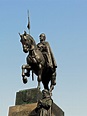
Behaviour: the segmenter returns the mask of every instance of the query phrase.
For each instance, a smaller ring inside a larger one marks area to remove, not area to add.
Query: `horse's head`
[[[24,34],[21,35],[19,32],[19,34],[21,38],[20,41],[22,44],[23,50],[26,54],[29,50],[31,50],[36,47],[36,44],[32,36],[31,36],[24,31]]]

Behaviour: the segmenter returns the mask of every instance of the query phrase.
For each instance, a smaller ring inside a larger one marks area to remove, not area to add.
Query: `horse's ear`
[[[21,38],[23,36],[19,33],[18,33]]]
[[[27,32],[25,30],[24,33],[25,37],[27,34]]]

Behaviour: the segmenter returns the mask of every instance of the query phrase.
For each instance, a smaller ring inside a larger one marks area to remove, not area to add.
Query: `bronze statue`
[[[45,89],[52,91],[52,90],[56,84],[55,79],[56,81],[56,70],[57,66],[55,61],[50,47],[48,43],[49,42],[45,42],[46,37],[45,34],[41,34],[40,37],[40,42],[37,46],[33,38],[30,34],[27,34],[24,30],[24,34],[20,35],[22,34],[19,34],[21,38],[20,42],[22,43],[23,51],[26,53],[30,52],[29,53],[26,59],[27,63],[26,65],[22,65],[22,72],[23,82],[26,83],[27,83],[27,77],[31,76],[30,75],[30,70],[34,71],[32,72],[34,73],[38,76],[37,81],[38,79],[38,87],[40,87],[40,82],[42,82],[44,86],[44,90]],[[51,82],[50,89],[48,85],[51,80]],[[45,35],[45,40],[44,38]]]
[[[42,99],[38,101],[37,106],[35,110],[37,114],[37,116],[52,116],[52,105],[53,101],[51,97],[51,93],[47,90],[45,89],[42,91],[43,97]]]

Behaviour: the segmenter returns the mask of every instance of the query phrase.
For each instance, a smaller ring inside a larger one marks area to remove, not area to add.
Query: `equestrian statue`
[[[31,76],[30,75],[30,71],[32,71],[32,78],[34,78],[33,75],[33,73],[37,75],[38,87],[39,89],[40,87],[40,83],[41,81],[44,87],[44,89],[46,89],[50,91],[52,91],[54,87],[56,84],[56,71],[57,65],[53,55],[52,51],[48,42],[44,40],[46,40],[46,35],[44,33],[40,34],[39,39],[40,37],[40,43],[36,44],[36,43],[32,36],[31,35],[26,33],[26,32],[25,30],[23,34],[21,34],[19,33],[21,39],[20,40],[21,43],[23,48],[23,52],[28,53],[28,55],[26,59],[27,64],[22,65],[22,73],[23,83],[27,83],[27,77]],[[49,85],[49,81],[50,83],[50,88]]]

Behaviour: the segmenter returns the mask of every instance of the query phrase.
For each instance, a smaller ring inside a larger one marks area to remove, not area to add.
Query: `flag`
[[[27,28],[30,29],[30,21],[28,19],[28,23]]]
[[[27,27],[30,31],[30,23],[29,14],[29,10],[28,13],[28,23]]]

